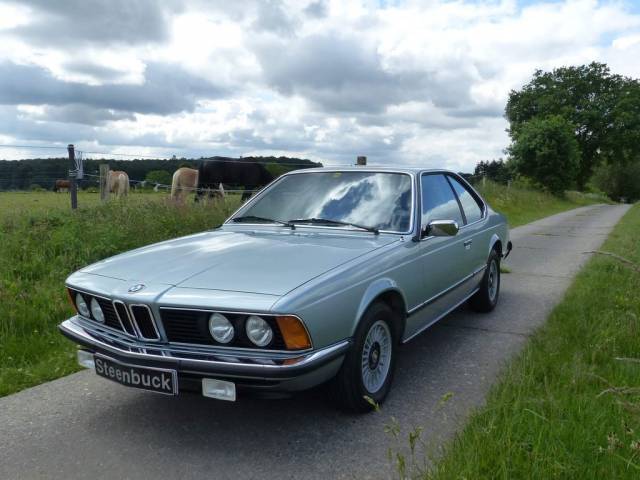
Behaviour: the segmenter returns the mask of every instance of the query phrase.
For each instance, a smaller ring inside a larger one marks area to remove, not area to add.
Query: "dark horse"
[[[219,191],[218,190],[220,184],[227,185],[234,187],[243,187],[244,191],[242,197],[242,202],[251,196],[251,190],[255,190],[264,186],[273,180],[273,175],[267,170],[263,164],[235,159],[219,157],[212,160],[205,161],[199,166],[198,183],[198,188],[196,198],[196,202],[207,192]],[[212,196],[212,192],[208,195]]]

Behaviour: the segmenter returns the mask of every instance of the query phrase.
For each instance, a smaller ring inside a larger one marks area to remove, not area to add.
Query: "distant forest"
[[[128,173],[130,179],[140,181],[147,179],[147,173],[152,172],[164,171],[171,174],[180,167],[186,167],[197,168],[199,164],[206,160],[233,161],[247,161],[263,163],[268,170],[276,176],[291,170],[302,168],[321,167],[321,163],[303,159],[284,157],[244,157],[240,159],[216,156],[196,159],[176,158],[168,160],[154,159],[117,160],[109,159],[90,159],[84,161],[84,171],[85,177],[80,183],[80,188],[87,188],[97,185],[97,178],[90,175],[98,175],[100,164],[109,164],[111,170],[122,170]],[[69,158],[36,158],[20,160],[0,160],[0,190],[28,190],[40,188],[52,189],[56,179],[67,179],[70,166]]]

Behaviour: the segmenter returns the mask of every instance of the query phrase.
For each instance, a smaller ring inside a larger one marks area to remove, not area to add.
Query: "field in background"
[[[82,194],[79,199],[80,208],[75,212],[70,211],[68,194],[45,193],[0,193],[0,396],[77,371],[74,357],[75,347],[58,333],[56,325],[73,313],[64,290],[64,280],[73,271],[85,265],[120,252],[158,241],[212,228],[222,222],[239,204],[239,195],[228,196],[224,202],[215,202],[208,205],[188,203],[184,206],[176,206],[166,201],[166,194],[133,194],[125,201],[114,201],[100,206],[97,194]]]
[[[486,406],[472,416],[466,428],[457,436],[433,471],[425,473],[423,477],[437,479],[462,478],[474,479],[513,478],[640,478],[640,285],[640,205],[636,205],[624,216],[600,250],[616,253],[635,263],[635,268],[608,256],[595,256],[578,275],[562,303],[555,308],[546,324],[533,335],[522,353],[507,369],[489,395]]]
[[[474,185],[495,211],[505,214],[511,227],[522,225],[547,216],[581,206],[600,203],[612,203],[607,197],[601,195],[580,193],[575,191],[566,192],[563,199],[545,192],[522,186],[515,185],[511,187],[489,181],[479,183]]]
[[[57,333],[56,325],[72,312],[63,288],[63,281],[69,273],[92,262],[142,245],[211,228],[220,223],[239,205],[239,195],[228,195],[226,201],[207,205],[194,205],[190,198],[183,207],[167,203],[167,192],[134,192],[124,201],[112,200],[109,204],[101,205],[97,193],[80,192],[78,201],[80,209],[71,213],[68,193],[36,192],[0,192],[0,396],[76,371],[73,345]],[[554,213],[599,200],[582,197],[561,200],[543,193],[514,187],[510,188],[488,182],[479,188],[494,208],[506,214],[511,225],[517,225]]]

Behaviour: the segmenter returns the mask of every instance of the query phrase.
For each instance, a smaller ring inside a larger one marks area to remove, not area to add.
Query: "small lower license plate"
[[[135,366],[121,363],[109,358],[98,355],[94,355],[95,373],[102,377],[116,382],[126,386],[169,395],[177,395],[178,391],[177,372],[174,370],[170,370]]]

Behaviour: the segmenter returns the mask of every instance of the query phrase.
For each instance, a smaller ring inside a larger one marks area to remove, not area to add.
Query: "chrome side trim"
[[[424,326],[412,335],[409,337],[401,341],[402,344],[405,344],[436,323],[450,313],[461,305],[474,295],[480,288],[475,288],[470,294],[466,296],[460,301],[454,305],[449,309],[435,318],[435,319]]]
[[[464,283],[486,269],[486,265],[484,265],[473,272],[451,286],[418,305],[409,310],[406,314],[410,315],[414,313],[418,310],[434,302],[443,296],[450,292]]]
[[[131,319],[135,330],[139,338],[146,340],[153,341],[160,341],[161,337],[156,324],[154,316],[151,310],[148,305],[144,304],[128,304],[128,313]],[[139,327],[138,322],[133,312],[132,307],[141,307],[146,309],[150,317],[151,323],[156,334],[156,338],[145,337],[142,333]]]

